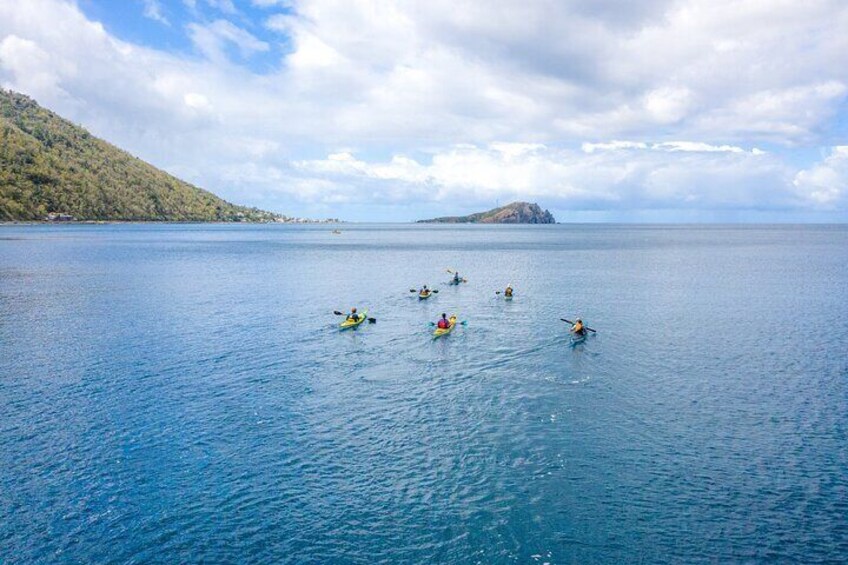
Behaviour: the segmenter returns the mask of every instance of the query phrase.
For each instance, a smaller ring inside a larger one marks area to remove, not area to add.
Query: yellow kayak
[[[421,301],[430,297],[432,293],[432,291],[428,291],[426,292],[419,292],[418,296]]]
[[[457,322],[457,315],[452,315],[449,319],[449,328],[437,328],[434,332],[434,338],[437,338],[447,334],[451,333],[455,326]]]
[[[355,327],[361,324],[367,319],[367,315],[368,311],[366,310],[361,313],[357,319],[353,320],[349,319],[345,319],[339,326],[342,330]]]

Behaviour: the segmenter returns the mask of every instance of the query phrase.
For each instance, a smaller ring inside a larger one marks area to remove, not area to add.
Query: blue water
[[[848,226],[769,227],[545,226],[344,226],[337,236],[327,226],[117,225],[109,226],[8,226],[0,228],[0,563],[350,563],[833,562],[848,557]],[[333,309],[367,308],[378,323],[339,333]],[[428,323],[442,312],[458,312],[467,325],[434,342]],[[571,348],[562,318],[580,316],[599,333]],[[426,282],[441,292],[423,303],[408,290]],[[449,288],[447,268],[458,268],[469,283]],[[517,292],[511,303],[494,294],[511,281]]]

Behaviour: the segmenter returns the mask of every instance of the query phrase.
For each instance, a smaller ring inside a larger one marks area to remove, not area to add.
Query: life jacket
[[[574,333],[579,334],[583,333],[584,329],[582,322],[579,322],[574,325],[573,331]]]
[[[446,329],[450,327],[450,322],[446,319],[443,318],[439,320],[438,324],[438,328],[442,329]]]

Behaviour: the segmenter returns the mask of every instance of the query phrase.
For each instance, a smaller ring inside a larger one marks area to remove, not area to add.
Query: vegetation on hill
[[[477,213],[466,216],[456,216],[436,218],[427,220],[420,220],[419,223],[481,223],[504,224],[552,224],[557,222],[548,210],[543,210],[537,203],[515,202],[510,204],[484,212]]]
[[[175,221],[271,221],[278,218],[277,214],[231,204],[206,191],[178,179],[94,136],[84,129],[41,107],[27,96],[0,89],[0,221],[19,220],[42,220],[50,214],[67,214],[78,220]]]

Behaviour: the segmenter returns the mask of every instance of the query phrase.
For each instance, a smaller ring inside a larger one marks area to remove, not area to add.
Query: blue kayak
[[[572,346],[577,345],[584,342],[588,336],[588,332],[585,331],[581,334],[572,334],[570,338],[570,343]]]

